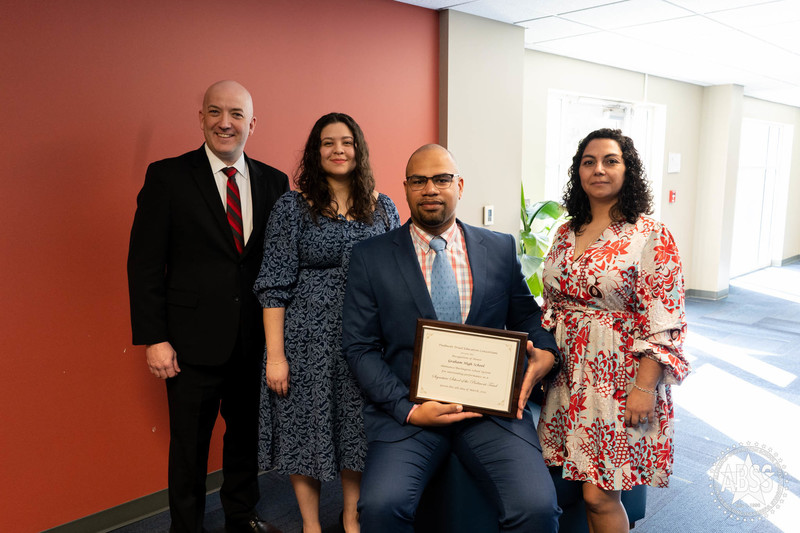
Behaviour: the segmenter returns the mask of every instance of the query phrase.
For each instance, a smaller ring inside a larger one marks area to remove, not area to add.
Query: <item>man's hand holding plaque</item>
[[[436,401],[431,400],[418,405],[412,412],[409,418],[409,423],[420,426],[440,426],[447,425],[471,418],[482,417],[480,413],[464,411],[462,405],[458,404],[441,403]]]

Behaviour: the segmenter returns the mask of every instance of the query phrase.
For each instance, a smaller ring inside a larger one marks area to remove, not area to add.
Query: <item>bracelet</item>
[[[549,371],[548,373],[552,372],[556,370],[560,367],[561,362],[561,358],[559,352],[556,350],[549,348],[542,348],[545,350],[551,353],[554,357],[554,361],[553,365]]]
[[[634,388],[635,388],[641,391],[649,394],[655,396],[657,396],[657,391],[655,390],[646,389],[639,386],[634,382],[633,384]]]
[[[287,360],[285,357],[282,361],[276,362],[271,362],[267,361],[266,365],[279,365],[284,363],[288,361]]]

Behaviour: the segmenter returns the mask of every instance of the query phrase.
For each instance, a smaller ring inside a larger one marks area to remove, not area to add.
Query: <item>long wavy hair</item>
[[[619,144],[626,169],[623,184],[618,196],[616,204],[610,210],[611,219],[615,221],[626,221],[634,224],[641,214],[651,214],[653,210],[651,189],[646,179],[644,168],[638,153],[634,146],[632,139],[626,136],[618,129],[603,128],[593,131],[580,142],[568,172],[569,180],[564,191],[563,202],[571,219],[569,223],[572,230],[577,233],[592,220],[589,198],[581,186],[579,171],[581,160],[588,144],[594,139],[611,139]]]
[[[329,113],[318,119],[309,134],[300,163],[294,175],[294,184],[305,195],[312,217],[316,222],[319,216],[336,219],[339,207],[330,192],[326,174],[322,167],[320,152],[322,130],[328,125],[334,123],[343,123],[351,130],[354,139],[355,159],[355,167],[351,174],[350,187],[350,198],[351,204],[347,212],[349,217],[362,222],[371,223],[376,201],[373,196],[375,181],[369,161],[369,150],[362,130],[352,117],[343,113]]]

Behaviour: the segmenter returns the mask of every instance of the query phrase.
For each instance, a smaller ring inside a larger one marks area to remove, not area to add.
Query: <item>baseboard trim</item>
[[[44,533],[83,533],[90,532],[106,533],[163,512],[169,508],[167,490],[166,489],[136,499],[45,531]],[[222,472],[220,470],[208,474],[207,481],[208,494],[218,491],[222,483]]]
[[[710,300],[719,300],[727,297],[729,292],[728,288],[720,291],[710,291],[694,289],[687,289],[685,293],[687,297]]]
[[[779,266],[786,266],[800,261],[800,255],[797,255],[787,258],[781,260],[781,265]]]

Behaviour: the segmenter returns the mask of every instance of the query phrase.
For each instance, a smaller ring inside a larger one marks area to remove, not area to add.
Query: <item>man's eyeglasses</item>
[[[441,189],[448,189],[452,184],[454,179],[461,176],[458,174],[441,174],[430,177],[420,176],[417,175],[407,176],[406,181],[411,190],[416,191],[424,189],[427,185],[428,180],[432,181],[436,188]]]

